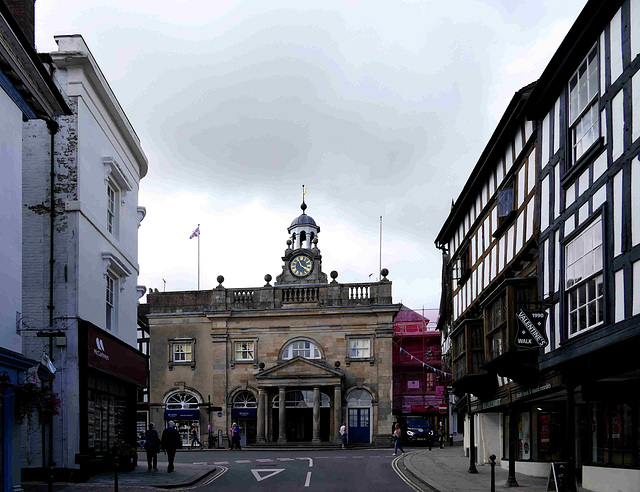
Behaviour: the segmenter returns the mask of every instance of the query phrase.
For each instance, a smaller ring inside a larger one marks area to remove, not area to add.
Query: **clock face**
[[[308,276],[312,272],[313,266],[313,261],[310,257],[301,254],[296,256],[291,260],[289,264],[289,268],[292,274],[297,277],[302,278]]]

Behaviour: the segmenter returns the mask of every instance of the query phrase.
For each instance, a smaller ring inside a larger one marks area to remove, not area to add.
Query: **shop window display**
[[[635,419],[633,406],[627,403],[615,403],[593,402],[591,406],[591,463],[596,464],[623,466],[638,466],[638,460],[637,451],[640,447],[640,418],[636,404]]]

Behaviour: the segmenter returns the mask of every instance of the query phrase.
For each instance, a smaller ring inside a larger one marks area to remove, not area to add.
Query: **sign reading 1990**
[[[527,348],[536,349],[546,347],[549,343],[546,336],[545,327],[547,313],[543,310],[538,310],[532,311],[520,309],[516,314],[517,324],[517,332],[515,342],[515,346],[521,348]]]

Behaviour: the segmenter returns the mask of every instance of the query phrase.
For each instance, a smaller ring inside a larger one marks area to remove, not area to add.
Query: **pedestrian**
[[[144,437],[145,439],[144,448],[147,454],[148,470],[151,471],[152,469],[157,472],[157,456],[160,449],[160,438],[157,431],[155,430],[155,426],[153,422],[149,423],[149,428],[146,432]]]
[[[340,426],[339,432],[341,436],[342,440],[342,449],[344,449],[346,448],[347,438],[347,434],[346,425],[343,421],[341,428]]]
[[[168,467],[167,471],[170,473],[174,471],[174,461],[176,450],[182,447],[182,440],[180,434],[176,429],[174,421],[169,421],[168,426],[163,432],[161,440],[161,446],[168,458]]]
[[[405,452],[401,444],[402,432],[398,423],[395,424],[395,429],[393,433],[393,435],[395,442],[395,446],[393,456],[394,456],[398,455],[397,454],[399,448],[403,455]]]
[[[232,425],[230,432],[231,436],[231,445],[230,449],[234,449],[235,446],[238,450],[241,450],[240,437],[240,430],[236,422],[235,424],[235,421]]]
[[[192,437],[191,446],[192,449],[196,444],[200,447],[202,447],[202,445],[198,437],[198,435],[197,428],[195,426],[192,430],[191,437]]]

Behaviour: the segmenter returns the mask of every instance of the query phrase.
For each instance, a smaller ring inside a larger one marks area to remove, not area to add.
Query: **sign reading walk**
[[[515,342],[515,347],[524,348],[536,349],[548,346],[548,342],[546,335],[545,326],[547,314],[544,310],[538,310],[532,311],[520,309],[516,314],[517,324],[517,330]]]

